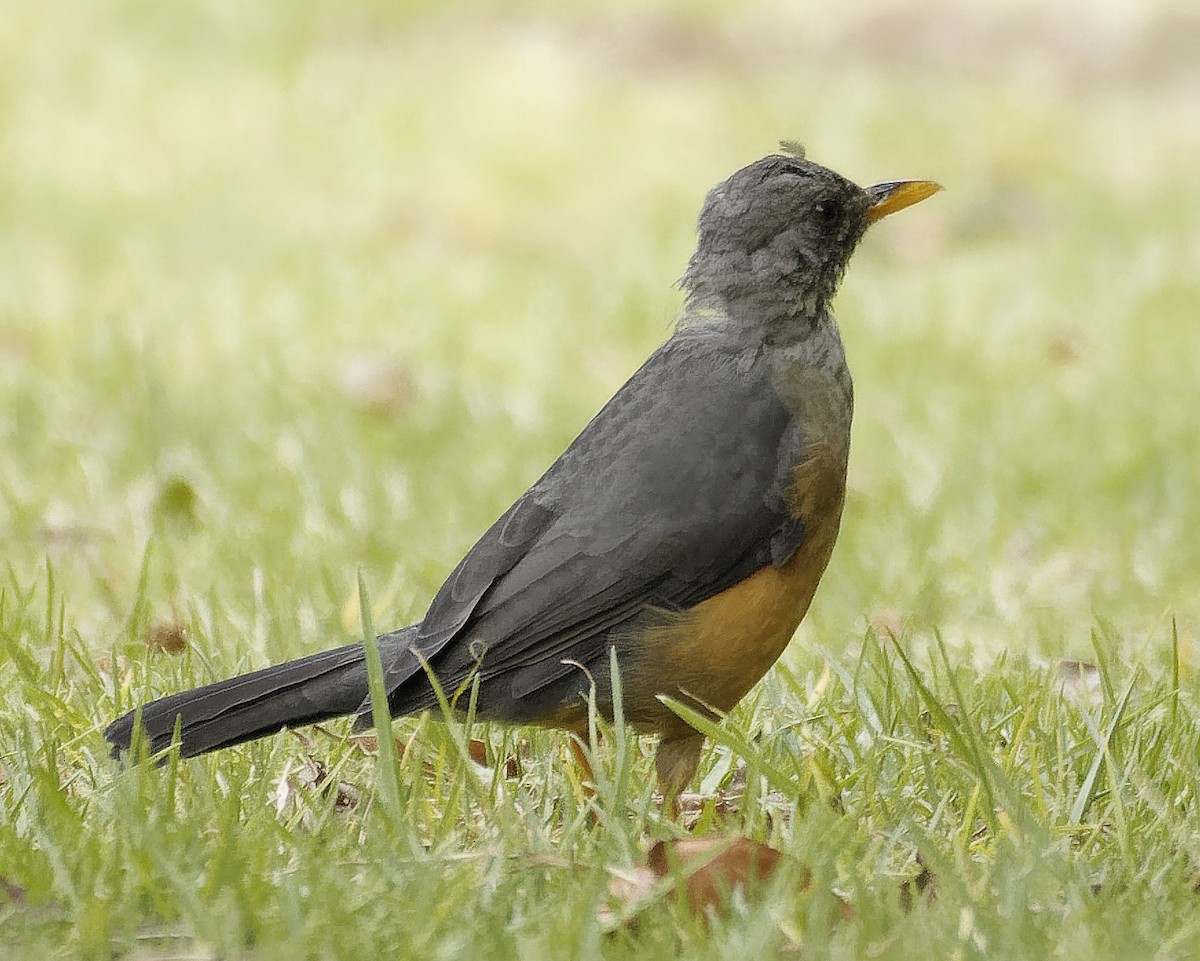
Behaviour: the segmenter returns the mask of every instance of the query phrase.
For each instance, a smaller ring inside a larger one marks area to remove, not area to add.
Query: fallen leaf
[[[160,622],[151,626],[147,631],[143,639],[147,648],[173,655],[180,655],[188,648],[187,628],[177,622]]]
[[[378,753],[378,736],[374,733],[354,733],[349,736],[348,740],[365,755],[375,757]],[[406,743],[399,739],[394,739],[397,760],[402,759],[406,752]]]
[[[471,759],[474,763],[487,768],[491,767],[488,760],[488,747],[486,742],[480,739],[471,739],[468,744],[468,752]],[[519,777],[521,773],[521,767],[517,757],[510,754],[505,758],[503,768],[503,776],[510,779]]]
[[[751,898],[776,871],[785,858],[779,851],[744,837],[713,836],[657,842],[648,852],[648,867],[658,879],[682,873],[689,904],[695,913],[702,916],[710,909],[718,909],[739,887]],[[810,884],[810,877],[805,869],[801,884],[804,889]]]
[[[658,842],[648,852],[646,865],[630,869],[610,869],[609,890],[619,904],[619,909],[601,911],[600,922],[611,930],[633,921],[643,910],[665,896],[675,900],[684,897],[689,908],[698,918],[705,919],[727,908],[735,897],[754,898],[783,865],[796,863],[794,859],[768,846],[742,836],[713,835]],[[797,891],[806,890],[811,884],[811,872],[797,865]],[[839,919],[848,920],[854,916],[853,908],[835,895]]]

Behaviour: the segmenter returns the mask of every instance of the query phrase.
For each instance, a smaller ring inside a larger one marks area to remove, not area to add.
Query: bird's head
[[[918,180],[890,182],[863,188],[832,171],[799,156],[775,154],[742,168],[709,192],[698,220],[699,241],[682,282],[692,301],[761,323],[801,316],[819,317],[833,294],[850,257],[868,226],[882,217],[928,197],[941,188],[935,182]]]

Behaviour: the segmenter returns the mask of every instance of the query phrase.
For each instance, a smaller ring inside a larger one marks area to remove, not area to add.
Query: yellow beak
[[[869,225],[888,215],[912,205],[931,196],[944,188],[936,182],[921,180],[908,180],[895,182],[880,183],[867,188],[867,193],[872,197],[872,203],[866,213],[866,219]]]

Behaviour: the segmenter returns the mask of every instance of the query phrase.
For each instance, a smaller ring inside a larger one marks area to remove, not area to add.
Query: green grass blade
[[[385,810],[389,817],[397,821],[403,815],[396,769],[396,755],[392,731],[392,721],[382,666],[369,598],[361,568],[357,576],[360,615],[367,668],[372,717],[378,740],[378,779],[381,787]]]
[[[1073,803],[1068,818],[1068,826],[1075,827],[1079,825],[1089,805],[1093,801],[1099,773],[1107,755],[1111,741],[1122,720],[1137,677],[1131,678],[1118,702],[1112,718],[1102,736],[1087,713],[1083,717],[1093,735],[1097,748],[1095,755]]]

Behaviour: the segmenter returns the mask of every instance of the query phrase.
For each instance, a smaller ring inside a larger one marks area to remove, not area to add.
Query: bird
[[[612,719],[615,662],[623,717],[636,733],[658,735],[654,770],[663,798],[677,797],[696,774],[705,737],[665,703],[669,698],[714,718],[730,711],[779,658],[805,615],[833,550],[843,514],[854,395],[842,339],[829,305],[853,252],[871,224],[942,189],[929,180],[888,181],[863,188],[785,143],[784,149],[744,166],[706,194],[697,223],[698,242],[682,276],[683,306],[671,335],[596,414],[560,456],[475,543],[442,584],[420,621],[377,637],[389,713],[398,718],[438,708],[439,694],[474,687],[475,716],[483,721],[564,729],[582,737],[588,729],[589,707]],[[104,732],[114,756],[128,756],[138,726],[142,743],[155,756],[174,745],[186,758],[347,714],[367,728],[372,714],[365,646],[357,642],[151,701],[113,721]]]

